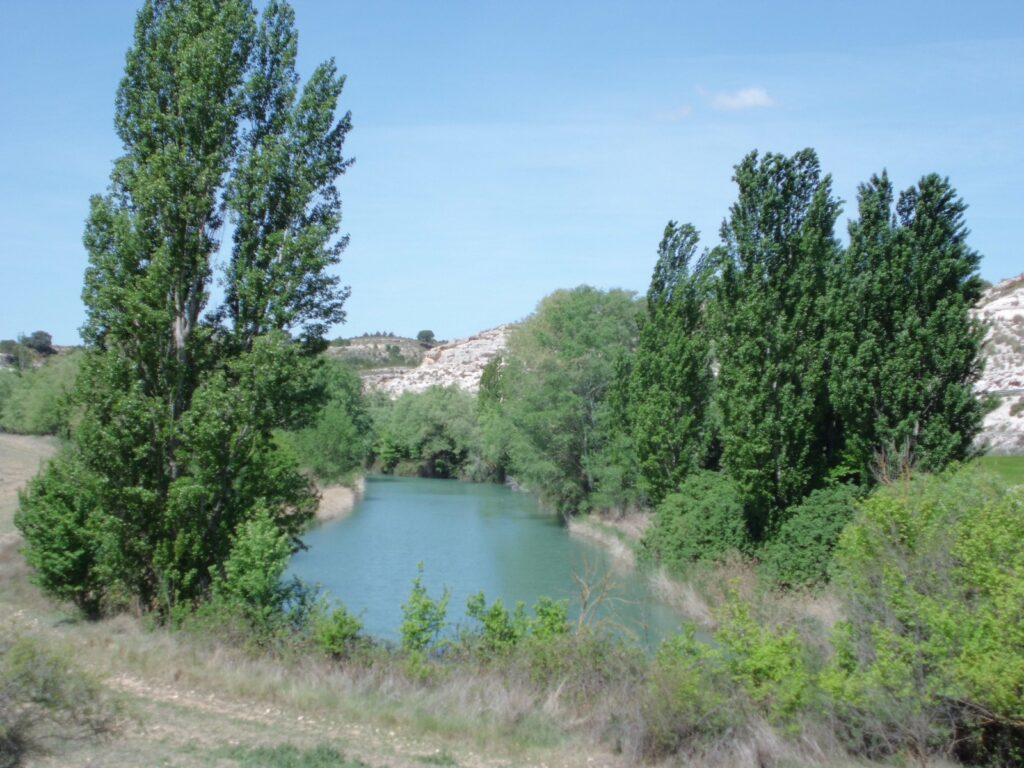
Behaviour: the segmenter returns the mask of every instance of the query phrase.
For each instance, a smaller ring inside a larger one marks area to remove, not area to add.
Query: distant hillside
[[[341,359],[361,368],[406,367],[413,367],[420,364],[429,346],[414,339],[388,335],[371,335],[340,340],[332,343],[326,352],[329,356]]]
[[[388,368],[364,371],[362,375],[364,382],[370,387],[396,397],[406,391],[421,392],[432,386],[457,386],[463,390],[476,393],[484,367],[505,349],[511,325],[503,325],[465,339],[439,344],[428,349],[421,348],[422,360],[415,368]]]
[[[986,292],[976,310],[977,315],[990,325],[984,345],[986,363],[984,373],[975,388],[979,395],[990,395],[998,398],[999,406],[986,416],[982,439],[994,454],[1024,454],[1024,274],[998,283]]]

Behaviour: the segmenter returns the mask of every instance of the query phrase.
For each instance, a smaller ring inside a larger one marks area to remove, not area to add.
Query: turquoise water
[[[322,525],[304,536],[308,549],[294,556],[289,574],[320,585],[362,619],[366,633],[388,640],[397,640],[402,619],[401,604],[407,599],[420,562],[424,564],[424,584],[436,599],[445,587],[451,589],[448,622],[468,626],[464,607],[469,596],[483,590],[489,603],[500,597],[509,609],[520,599],[530,608],[540,596],[569,600],[573,618],[579,615],[581,593],[576,576],[597,588],[606,577],[610,588],[595,618],[632,635],[649,647],[679,629],[680,617],[656,597],[641,572],[617,564],[600,546],[571,535],[556,517],[541,510],[532,496],[497,485],[438,480],[374,477],[367,479],[365,496],[349,517]]]

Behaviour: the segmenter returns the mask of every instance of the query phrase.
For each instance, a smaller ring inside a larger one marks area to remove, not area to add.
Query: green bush
[[[835,547],[844,528],[853,518],[855,511],[856,491],[850,486],[841,485],[814,491],[792,510],[773,538],[767,542],[761,552],[762,574],[769,582],[781,587],[802,587],[824,584],[829,579],[829,567]]]
[[[749,552],[750,541],[739,491],[735,483],[723,473],[708,471],[698,471],[687,477],[677,493],[669,495],[657,508],[653,523],[642,541],[642,551],[646,556],[660,561],[673,570],[681,572],[696,561],[717,561],[731,551]]]
[[[312,638],[315,645],[321,652],[333,657],[342,657],[348,655],[362,630],[362,622],[354,616],[343,606],[339,605],[331,610],[324,610],[314,617],[312,624]]]
[[[685,751],[697,753],[733,731],[742,718],[742,702],[737,700],[736,689],[711,645],[697,638],[695,626],[689,624],[682,633],[663,642],[652,665],[641,705],[643,727],[639,749],[646,758],[654,760]]]
[[[808,655],[795,630],[791,629],[783,631],[755,618],[750,606],[733,593],[715,615],[719,626],[713,635],[718,646],[713,651],[721,660],[733,681],[739,683],[762,716],[775,724],[791,727],[812,698],[815,682],[808,660]]]
[[[22,550],[27,561],[34,568],[32,579],[45,590],[62,600],[70,600],[89,615],[96,615],[108,590],[104,585],[117,570],[116,558],[111,557],[111,549],[102,545],[106,538],[106,531],[98,525],[95,513],[101,502],[99,478],[87,469],[74,448],[64,450],[51,461],[46,470],[35,477],[21,495],[19,508],[15,515],[15,524],[28,542]]]
[[[56,654],[29,638],[14,638],[6,635],[0,638],[0,767],[16,766],[26,754],[43,750],[54,741],[94,737],[110,732],[116,723],[117,708],[103,693],[100,686],[74,669],[65,656]]]
[[[851,737],[878,751],[905,750],[917,755],[957,747],[985,751],[996,739],[1009,754],[1024,755],[1024,591],[1024,490],[1010,490],[978,473],[963,471],[939,476],[925,476],[883,488],[863,503],[860,514],[842,535],[835,556],[835,583],[843,599],[846,622],[836,630],[836,656],[824,683]]]
[[[413,583],[412,590],[408,599],[402,606],[403,620],[400,629],[402,641],[402,649],[410,654],[421,655],[427,652],[436,642],[444,628],[450,594],[449,590],[445,589],[440,599],[436,600],[431,598],[422,582],[423,562],[418,564],[418,574]]]
[[[488,608],[484,592],[470,596],[467,602],[467,616],[481,624],[477,634],[468,638],[487,656],[505,655],[527,638],[532,638],[541,643],[563,636],[569,632],[568,603],[541,596],[533,608],[534,617],[527,615],[525,604],[521,601],[516,604],[514,611],[510,614],[499,598]]]

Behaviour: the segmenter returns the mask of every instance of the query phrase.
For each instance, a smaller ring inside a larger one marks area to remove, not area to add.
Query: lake
[[[362,619],[366,633],[387,640],[398,640],[403,604],[408,597],[420,562],[424,564],[423,582],[435,600],[446,586],[451,592],[448,623],[468,625],[464,609],[469,596],[483,590],[489,604],[499,597],[510,610],[521,599],[530,609],[540,596],[569,600],[573,621],[579,614],[581,592],[577,577],[597,588],[605,577],[611,588],[596,614],[601,621],[621,627],[649,648],[679,629],[681,617],[655,595],[642,571],[617,563],[601,546],[571,535],[557,517],[542,510],[533,496],[493,484],[374,476],[367,478],[365,495],[349,517],[320,526],[303,537],[309,549],[294,555],[288,573],[320,585]]]

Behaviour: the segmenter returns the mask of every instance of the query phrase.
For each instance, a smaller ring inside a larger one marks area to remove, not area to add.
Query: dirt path
[[[326,746],[373,768],[411,768],[428,765],[494,768],[509,766],[543,766],[547,768],[617,768],[623,761],[605,752],[569,743],[550,747],[495,743],[491,737],[476,737],[471,724],[456,715],[444,734],[429,725],[409,726],[417,719],[418,705],[398,701],[384,692],[357,693],[350,699],[324,682],[294,681],[279,667],[253,665],[252,695],[247,695],[246,669],[237,670],[238,654],[203,656],[202,649],[163,631],[146,632],[137,621],[124,616],[97,623],[82,622],[42,596],[28,581],[29,571],[17,551],[22,541],[12,525],[19,490],[57,450],[54,439],[0,434],[0,609],[7,626],[67,652],[74,662],[98,679],[124,703],[125,716],[115,735],[104,741],[69,742],[25,764],[47,768],[165,766],[200,768],[206,766],[273,765],[253,759],[253,749],[289,746],[301,751]]]
[[[31,477],[37,473],[43,463],[55,453],[57,445],[56,439],[45,437],[25,436],[0,433],[0,543],[14,531],[13,517],[17,507],[17,493]]]

